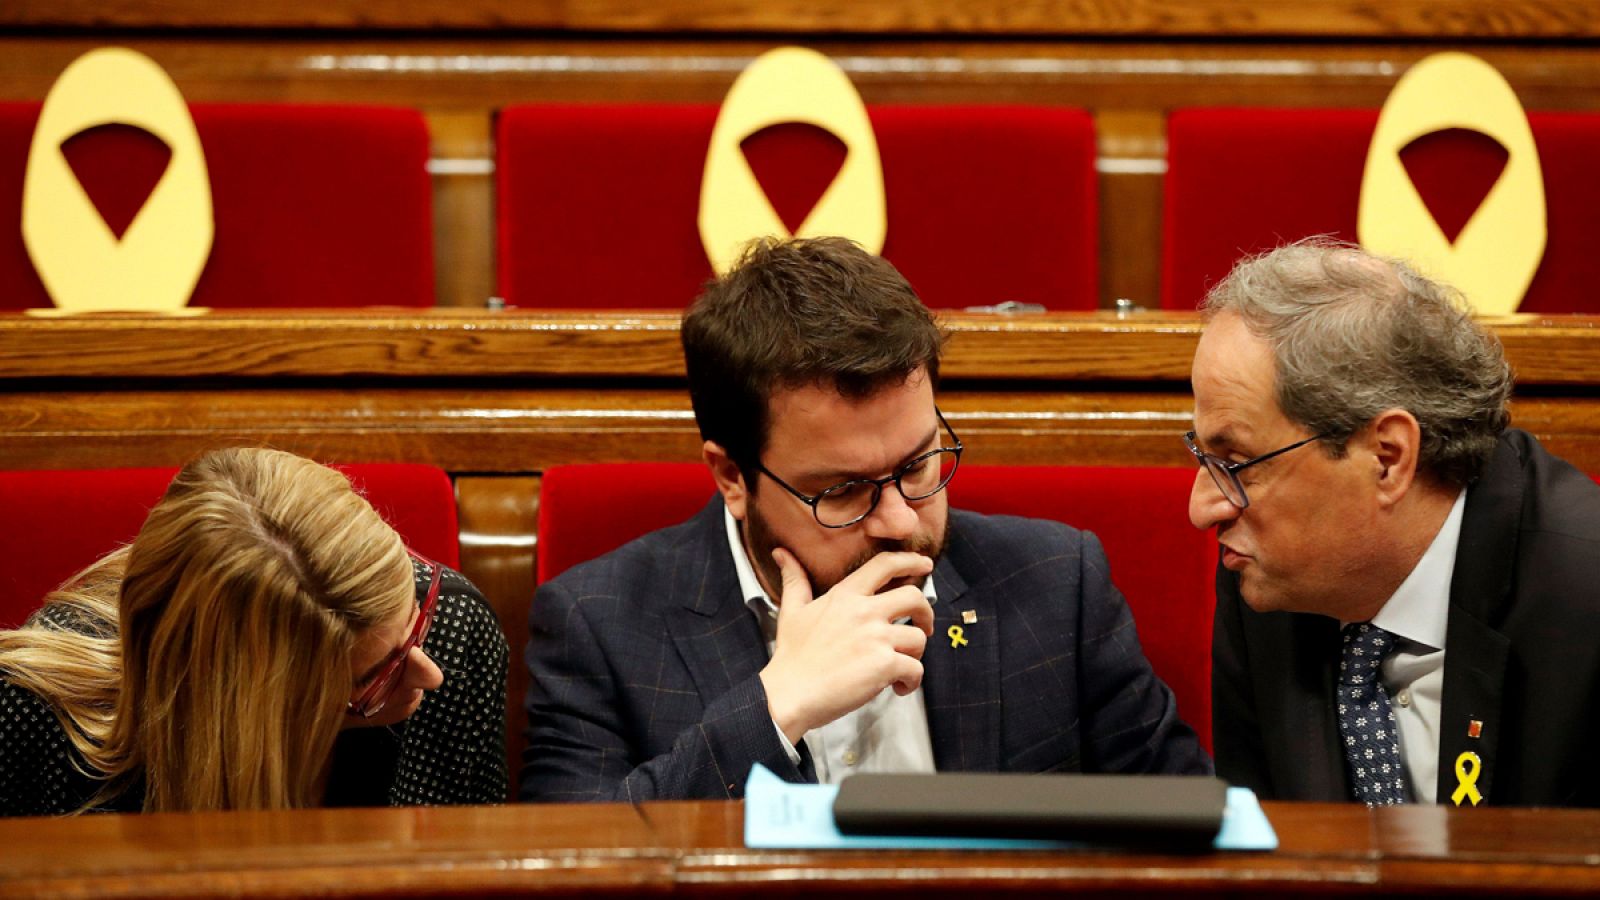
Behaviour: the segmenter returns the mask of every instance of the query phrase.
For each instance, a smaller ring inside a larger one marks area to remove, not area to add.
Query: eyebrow
[[[1209,435],[1200,435],[1199,441],[1203,449],[1208,452],[1215,453],[1231,450],[1240,450],[1231,424]]]
[[[795,480],[811,482],[828,481],[829,486],[853,480],[865,480],[865,476],[857,472],[838,469],[814,471],[803,475]],[[922,455],[939,436],[940,425],[935,424],[930,432],[918,446],[918,448],[904,455],[890,471],[896,471],[916,457]]]

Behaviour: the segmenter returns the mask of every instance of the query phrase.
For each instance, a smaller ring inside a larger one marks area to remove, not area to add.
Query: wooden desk
[[[267,443],[327,460],[426,460],[456,472],[532,473],[565,461],[698,459],[699,442],[685,392],[676,313],[469,312],[436,308],[427,311],[221,312],[199,317],[119,316],[51,319],[0,313],[0,466],[16,469],[175,464],[208,447],[241,442]],[[952,336],[942,365],[941,403],[969,444],[972,462],[1190,465],[1176,438],[1188,425],[1188,370],[1201,325],[1195,314],[1143,312],[1124,317],[1109,313],[1064,313],[1015,317],[954,313],[941,316]],[[1550,441],[1552,450],[1600,472],[1600,317],[1527,317],[1492,320],[1519,378],[1514,420]]]
[[[1190,897],[1348,893],[1376,896],[1427,893],[1481,896],[1580,893],[1600,891],[1600,812],[1563,810],[1455,809],[1434,806],[1371,810],[1355,805],[1266,803],[1264,807],[1280,838],[1280,849],[1272,853],[1221,853],[1193,856],[1108,851],[979,853],[938,851],[858,852],[753,851],[742,848],[742,807],[734,804],[646,804],[641,811],[663,844],[677,850],[675,880],[681,894],[718,895],[783,889],[826,894],[911,893],[918,897],[964,897],[1000,891],[1019,895],[1074,894],[1111,897],[1166,895]]]
[[[225,813],[89,816],[73,819],[0,819],[0,896],[21,897],[371,896],[512,895],[577,892],[629,896],[670,889],[674,861],[631,807],[622,805],[311,810],[276,813]]]
[[[908,894],[951,897],[1001,892],[1016,896],[1072,891],[1086,895],[1277,896],[1301,893],[1386,895],[1573,895],[1600,891],[1600,811],[1409,808],[1370,811],[1356,806],[1265,804],[1282,844],[1276,853],[1234,853],[1187,856],[1096,850],[1064,852],[748,851],[742,844],[742,803],[690,802],[623,805],[320,811],[262,813],[87,817],[78,819],[0,820],[0,897],[326,896],[353,897],[677,894],[683,896]]]

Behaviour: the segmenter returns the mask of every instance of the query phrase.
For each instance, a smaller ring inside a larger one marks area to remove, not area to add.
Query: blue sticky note
[[[759,764],[753,768],[745,788],[745,845],[754,849],[858,849],[865,848],[1006,850],[1029,849],[1067,849],[1084,845],[1063,841],[1000,838],[869,835],[844,835],[835,825],[832,809],[838,785],[790,784]],[[1231,787],[1228,791],[1223,824],[1214,845],[1218,849],[1241,850],[1271,850],[1277,848],[1277,837],[1253,793],[1248,788]]]

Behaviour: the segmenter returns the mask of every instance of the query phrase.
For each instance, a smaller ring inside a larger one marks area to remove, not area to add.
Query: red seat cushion
[[[683,308],[712,275],[697,229],[700,183],[718,107],[693,105],[538,105],[509,106],[499,116],[497,152],[500,292],[513,305],[551,308]],[[889,228],[884,251],[931,307],[957,307],[1013,300],[1059,309],[1094,309],[1097,305],[1098,229],[1093,121],[1080,109],[1019,107],[881,106],[869,109],[885,174]],[[758,175],[770,175],[769,192],[782,214],[788,198],[802,196],[808,184],[818,172],[807,155],[820,145],[800,134],[763,136]]]
[[[1216,544],[1210,532],[1197,531],[1188,523],[1187,504],[1195,470],[1185,468],[1132,468],[964,466],[950,486],[951,503],[963,509],[1055,519],[1096,533],[1105,547],[1114,578],[1132,610],[1146,656],[1175,694],[1182,718],[1197,730],[1203,745],[1210,749],[1210,661]],[[542,481],[538,531],[538,581],[546,582],[571,566],[600,555],[650,531],[683,521],[701,507],[716,490],[705,466],[696,464],[602,464],[552,467]]]
[[[37,609],[45,594],[99,557],[132,540],[177,470],[170,468],[143,469],[0,471],[0,507],[8,511],[0,520],[0,546],[6,549],[7,564],[0,574],[0,627],[15,627]],[[458,529],[453,488],[447,475],[436,467],[412,464],[360,464],[339,467],[415,551],[453,567],[459,565]]]
[[[192,110],[212,183],[215,232],[212,252],[189,304],[214,308],[396,306],[423,307],[434,304],[429,139],[425,121],[416,110],[364,107],[194,104]],[[21,192],[39,103],[0,103],[0,260],[0,309],[52,306],[21,237]],[[148,187],[136,167],[155,138],[144,131],[122,128],[88,133],[69,142],[90,176],[86,184],[99,204],[131,216]]]
[[[1361,182],[1367,151],[1379,115],[1377,110],[1292,109],[1186,109],[1173,113],[1168,126],[1169,168],[1166,181],[1162,274],[1162,306],[1171,309],[1195,309],[1207,290],[1227,274],[1240,257],[1312,235],[1325,234],[1355,242]],[[1600,204],[1600,179],[1593,178],[1591,161],[1600,148],[1600,115],[1532,112],[1529,119],[1544,173],[1549,238],[1543,260],[1519,309],[1528,312],[1600,312],[1600,299],[1591,288],[1600,278],[1600,255],[1591,251],[1600,236],[1600,222],[1592,213]],[[1451,196],[1451,185],[1470,192],[1484,187],[1473,168],[1479,160],[1466,136],[1460,136],[1453,155],[1448,133],[1439,136],[1443,145],[1418,161],[1424,168],[1412,170],[1419,188],[1438,190],[1437,203],[1454,220],[1476,206],[1477,197]]]

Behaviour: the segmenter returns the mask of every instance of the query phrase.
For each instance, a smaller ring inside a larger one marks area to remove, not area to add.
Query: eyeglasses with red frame
[[[359,698],[347,704],[347,714],[370,719],[383,709],[405,674],[412,649],[421,645],[431,628],[441,584],[442,566],[408,549],[411,558],[431,571],[431,576],[425,597],[420,604],[420,612],[406,641],[392,652],[382,668]]]

